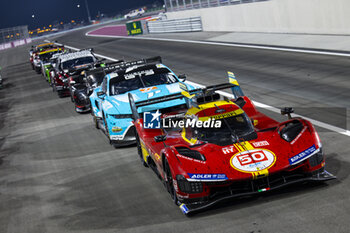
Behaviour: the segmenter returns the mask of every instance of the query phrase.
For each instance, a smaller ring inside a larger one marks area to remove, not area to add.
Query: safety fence
[[[32,41],[30,37],[29,36],[28,30],[28,26],[17,26],[19,27],[14,27],[10,28],[0,29],[0,50],[2,50],[15,47],[29,43]]]
[[[164,3],[165,1],[166,10],[170,12],[171,11],[178,11],[185,10],[202,8],[213,7],[229,5],[238,4],[248,3],[266,1],[270,1],[268,0],[165,0]]]
[[[201,18],[199,17],[190,17],[192,18],[188,18],[169,20],[165,20],[151,21],[147,22],[147,26],[149,34],[150,33],[155,33],[186,32],[191,32],[202,31],[202,25]]]

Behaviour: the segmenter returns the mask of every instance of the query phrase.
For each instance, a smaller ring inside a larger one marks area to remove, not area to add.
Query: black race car
[[[88,112],[92,109],[91,108],[89,97],[93,90],[101,84],[105,75],[115,70],[114,66],[122,61],[122,60],[114,62],[103,64],[99,67],[95,67],[79,72],[74,75],[72,75],[69,83],[69,87],[71,99],[75,106],[75,110],[79,113]]]

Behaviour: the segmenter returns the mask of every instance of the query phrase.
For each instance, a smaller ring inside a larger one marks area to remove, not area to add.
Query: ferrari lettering
[[[254,147],[258,147],[270,145],[269,144],[267,141],[260,141],[258,142],[254,142],[252,143]]]

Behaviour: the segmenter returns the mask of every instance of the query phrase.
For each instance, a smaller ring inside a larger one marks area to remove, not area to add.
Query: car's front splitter
[[[250,191],[243,192],[239,193],[235,193],[230,190],[224,195],[211,199],[207,201],[200,201],[193,203],[178,203],[179,207],[183,213],[187,215],[199,212],[215,205],[216,204],[225,200],[247,196],[250,196],[258,194],[262,192],[276,190],[293,184],[300,183],[304,182],[325,181],[336,179],[336,176],[335,176],[323,169],[321,169],[313,173],[308,176],[296,178],[298,177],[288,176],[281,177],[281,182],[275,185],[271,184],[261,188]]]

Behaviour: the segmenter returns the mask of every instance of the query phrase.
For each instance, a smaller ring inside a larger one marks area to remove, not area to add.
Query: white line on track
[[[297,114],[293,114],[293,116],[300,117],[310,121],[313,124],[318,126],[338,133],[350,137],[350,130],[348,130],[328,124],[323,122],[306,117]],[[254,105],[257,107],[261,108],[280,114],[280,109],[255,101],[253,101]],[[113,61],[118,61],[118,59],[117,59],[99,54],[94,53],[96,56],[107,59]],[[227,97],[232,98],[233,98],[233,95],[229,93],[221,91],[216,91],[220,94]],[[195,82],[189,81],[187,79],[186,83],[193,85],[197,85],[199,87],[206,87],[203,85]],[[71,49],[76,51],[80,50],[80,49],[73,47],[65,45],[66,48]],[[45,42],[49,42],[51,41],[45,40]]]
[[[311,54],[324,55],[328,55],[337,56],[350,57],[350,53],[335,52],[321,51],[305,49],[283,48],[285,47],[274,47],[263,45],[252,45],[235,43],[215,42],[205,41],[187,40],[179,39],[159,38],[143,37],[127,36],[123,36],[101,35],[94,35],[88,34],[91,32],[97,30],[97,29],[90,31],[85,34],[86,36],[95,37],[99,37],[120,38],[129,39],[140,40],[144,40],[167,41],[171,42],[192,43],[198,44],[213,45],[225,46],[234,47],[249,48],[260,49],[270,50],[281,51],[291,52],[302,53]]]

